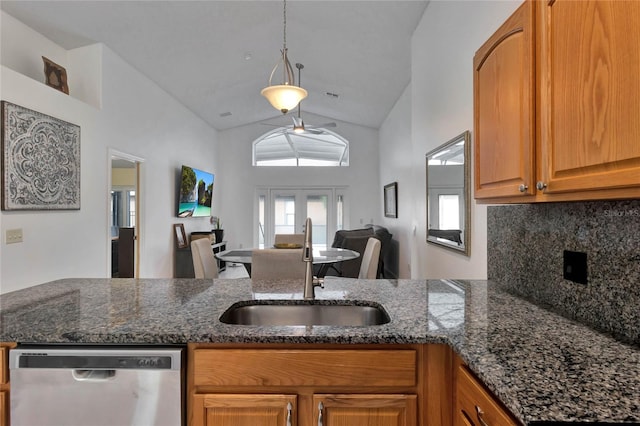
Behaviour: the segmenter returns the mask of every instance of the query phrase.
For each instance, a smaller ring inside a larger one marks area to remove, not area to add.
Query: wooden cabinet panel
[[[205,394],[193,396],[193,417],[189,424],[193,426],[275,426],[296,425],[295,417],[297,412],[296,404],[297,400],[296,395],[269,394]]]
[[[195,386],[378,386],[414,386],[416,382],[416,364],[417,358],[415,350],[310,350],[262,349],[196,349],[194,354]]]
[[[0,391],[0,426],[9,426],[8,419],[8,413],[9,409],[8,404],[8,393],[5,391]]]
[[[465,366],[461,365],[457,368],[456,377],[456,422],[455,426],[465,426],[469,425],[482,426],[486,424],[493,426],[515,426],[519,424],[505,411],[500,406],[489,392],[485,390],[483,385],[472,376]]]
[[[534,104],[535,99],[534,20],[534,2],[525,2],[477,52],[474,58],[474,122],[475,198],[534,195],[535,161]]]
[[[8,368],[8,353],[9,347],[0,347],[0,384],[4,384],[8,383],[9,379]]]
[[[327,426],[340,426],[344,425],[355,426],[417,426],[417,400],[415,395],[314,395],[313,400],[315,424]]]
[[[540,108],[539,160],[541,167],[541,179],[547,186],[543,193],[550,194],[612,188],[640,187],[640,97],[640,80],[637,75],[640,67],[640,1],[575,1],[557,0],[541,4],[538,11],[539,32]]]

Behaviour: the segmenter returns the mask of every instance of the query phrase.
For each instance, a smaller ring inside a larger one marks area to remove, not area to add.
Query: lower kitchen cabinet
[[[504,409],[498,401],[468,369],[463,363],[457,362],[456,372],[454,372],[455,382],[455,403],[454,426],[515,426],[520,425],[505,408]]]
[[[8,424],[7,413],[8,415],[8,397],[7,392],[3,391],[0,391],[0,426],[7,426]]]
[[[334,425],[367,426],[373,425],[380,426],[407,426],[416,424],[417,414],[417,395],[351,395],[313,395],[313,403],[315,424],[330,426]]]
[[[9,349],[16,345],[12,343],[0,343],[0,426],[9,426],[10,422],[9,417],[10,405],[9,394],[10,390],[9,379],[9,370],[8,365],[9,357],[8,355]]]
[[[239,426],[244,425],[267,426],[283,426],[296,424],[293,419],[297,412],[296,407],[297,395],[261,394],[205,394],[193,396],[193,417],[190,424],[194,426]]]
[[[374,424],[378,426],[401,426],[416,425],[417,411],[417,397],[413,395],[343,395],[327,394],[313,395],[313,415],[309,417],[299,413],[297,407],[298,395],[276,394],[206,394],[193,396],[193,420],[191,424],[195,426],[279,426],[305,424],[332,426],[331,425],[368,426]]]
[[[269,426],[273,425],[292,426],[339,425],[360,426],[415,426],[424,424],[424,398],[426,394],[423,363],[425,345],[349,345],[349,350],[340,345],[254,345],[239,346],[207,344],[190,344],[189,349],[188,385],[189,397],[188,412],[189,426]]]

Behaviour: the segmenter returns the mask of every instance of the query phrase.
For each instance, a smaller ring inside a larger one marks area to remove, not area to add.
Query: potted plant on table
[[[215,242],[220,244],[223,240],[224,235],[224,231],[221,226],[221,221],[219,217],[211,217],[210,222],[211,223],[213,227],[212,232],[214,233],[215,237]]]

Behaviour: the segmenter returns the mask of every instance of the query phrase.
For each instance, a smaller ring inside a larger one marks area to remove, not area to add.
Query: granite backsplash
[[[535,303],[634,345],[640,345],[640,200],[561,203],[545,203],[488,207],[488,278],[507,290]],[[577,251],[587,253],[587,267],[588,281],[586,285],[572,282],[563,278],[563,250]]]

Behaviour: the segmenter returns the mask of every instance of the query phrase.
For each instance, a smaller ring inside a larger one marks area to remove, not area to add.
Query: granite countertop
[[[2,295],[0,299],[0,341],[27,343],[183,344],[188,342],[307,343],[392,343],[444,343],[450,345],[523,424],[543,424],[547,422],[640,422],[640,349],[617,341],[502,291],[488,281],[412,280],[361,280],[326,278],[324,289],[316,289],[316,298],[328,303],[334,300],[366,300],[382,304],[392,318],[389,324],[370,327],[247,327],[222,324],[217,320],[227,307],[240,300],[265,299],[302,299],[300,283],[272,282],[252,283],[250,279],[230,280],[156,279],[65,279]]]

